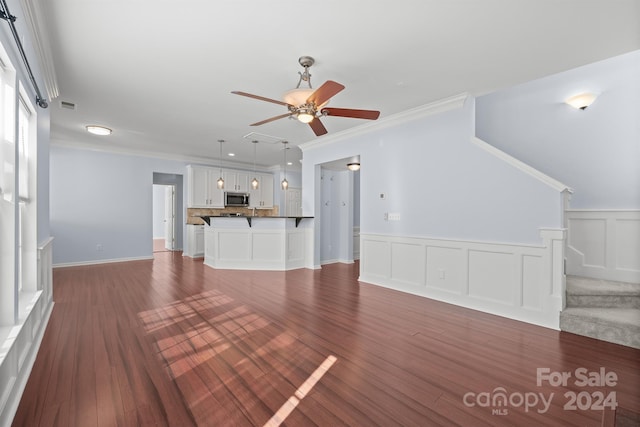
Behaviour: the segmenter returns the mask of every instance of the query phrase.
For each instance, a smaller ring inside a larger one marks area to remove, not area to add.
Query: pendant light
[[[253,190],[257,190],[259,186],[259,182],[257,178],[256,177],[256,150],[258,141],[257,140],[253,140],[252,142],[254,146],[254,160],[253,167],[254,177],[251,182],[251,187]]]
[[[288,189],[288,182],[286,178],[286,150],[288,149],[287,145],[288,143],[287,141],[283,141],[284,162],[284,178],[281,183],[281,187],[284,191]]]
[[[219,158],[220,176],[217,181],[217,188],[220,189],[224,189],[224,180],[222,176],[222,145],[224,141],[223,139],[218,140],[218,141],[220,145]]]

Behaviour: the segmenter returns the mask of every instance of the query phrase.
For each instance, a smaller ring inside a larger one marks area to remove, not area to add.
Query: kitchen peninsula
[[[313,217],[297,216],[293,217],[283,216],[260,216],[223,214],[213,215],[201,215],[200,217],[206,224],[204,228],[204,264],[214,268],[231,269],[264,270],[287,270],[301,268],[313,268]]]

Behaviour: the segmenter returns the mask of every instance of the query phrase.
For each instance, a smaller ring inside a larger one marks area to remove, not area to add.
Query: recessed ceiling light
[[[112,132],[112,130],[108,128],[102,126],[94,125],[87,125],[86,128],[87,131],[93,134],[103,136],[110,135]]]
[[[230,152],[229,154],[228,152],[228,156],[233,157],[235,156],[235,153]]]

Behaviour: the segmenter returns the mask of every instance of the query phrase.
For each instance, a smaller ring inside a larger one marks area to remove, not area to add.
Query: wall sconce
[[[591,93],[581,93],[568,98],[565,102],[575,108],[583,110],[592,104],[596,98],[596,95]]]

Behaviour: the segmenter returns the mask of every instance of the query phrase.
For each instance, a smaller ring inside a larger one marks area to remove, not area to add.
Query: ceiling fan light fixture
[[[295,106],[299,106],[305,104],[310,95],[314,92],[314,89],[308,88],[309,89],[301,88],[297,88],[288,91],[284,93],[283,98],[284,102],[291,105]]]
[[[307,111],[303,111],[297,114],[297,118],[300,122],[305,123],[310,123],[314,118],[315,117],[311,112]]]

